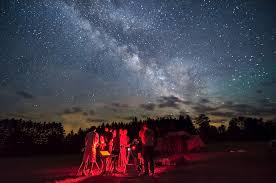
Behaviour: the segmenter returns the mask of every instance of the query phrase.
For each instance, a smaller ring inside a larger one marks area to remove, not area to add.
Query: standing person
[[[100,151],[104,151],[106,147],[106,145],[105,140],[103,135],[101,135],[100,138],[99,149]]]
[[[89,162],[92,163],[90,171],[94,168],[93,167],[94,163],[96,163],[96,149],[98,145],[99,141],[99,136],[97,132],[96,131],[96,127],[94,126],[92,126],[90,132],[88,132],[85,138],[85,148],[82,162],[79,168],[78,173],[79,174],[85,175],[87,174],[86,170],[89,163]]]
[[[118,173],[118,170],[119,166],[118,162],[120,151],[120,141],[119,132],[118,134],[116,129],[114,129],[113,132],[113,149],[112,154],[116,155],[114,163],[116,164],[114,165],[115,169],[114,172]]]
[[[112,153],[113,145],[113,135],[111,131],[113,130],[111,129],[109,130],[106,126],[105,131],[105,133],[104,133],[106,145],[106,150],[110,153]]]
[[[137,171],[139,175],[142,173],[143,169],[142,165],[145,163],[143,163],[142,150],[142,143],[140,137],[138,140],[137,138],[137,143],[136,147],[137,153],[137,161],[138,159],[137,163],[138,167],[137,165]]]
[[[117,130],[115,128],[112,133],[112,141],[113,143],[112,154],[117,155],[119,155],[119,150],[120,146],[119,148],[120,145],[119,138],[117,134]]]
[[[117,132],[115,128],[112,132],[113,142],[116,137],[117,135]]]
[[[105,143],[106,145],[104,150],[109,152],[111,155],[113,146],[113,141],[112,136],[113,138],[112,132],[109,132],[113,130],[107,127],[105,127],[105,130],[103,134],[104,136]],[[111,159],[109,157],[105,157],[104,162],[104,171],[101,173],[105,174],[109,172],[111,165]]]
[[[114,142],[112,141],[114,140],[113,135],[113,129],[110,129],[108,135],[108,145],[107,143],[108,147],[108,151],[111,155],[112,154]]]
[[[121,173],[122,165],[122,158],[124,153],[125,147],[124,149],[122,145],[123,137],[123,129],[119,129],[118,138],[119,151],[117,167],[119,172],[120,171]]]
[[[124,139],[123,144],[124,145],[126,150],[127,150],[127,148],[129,145],[129,137],[126,135],[128,135],[128,131],[129,130],[125,129],[124,128],[123,133],[124,138],[122,139]],[[128,164],[127,156],[127,152],[126,155],[124,157],[124,164],[126,167],[127,162]]]
[[[105,127],[103,134],[105,142],[106,144],[108,140],[109,128],[107,127]]]
[[[122,171],[124,173],[125,173],[127,157],[127,147],[128,143],[127,130],[120,129],[119,132],[119,137],[120,149],[118,161],[118,169]]]
[[[142,144],[142,154],[144,161],[144,170],[145,175],[149,175],[149,169],[148,165],[150,162],[150,168],[152,176],[154,173],[154,159],[153,161],[154,152],[155,138],[154,131],[149,128],[148,128],[146,124],[144,124],[139,132],[139,136],[141,140]]]

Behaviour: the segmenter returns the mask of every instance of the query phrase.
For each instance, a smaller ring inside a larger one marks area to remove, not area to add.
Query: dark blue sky
[[[210,0],[194,1],[190,0],[166,1],[161,0],[151,1],[103,0],[21,1],[1,1],[0,58],[0,118],[12,117],[30,119],[37,121],[60,121],[64,123],[66,130],[74,129],[108,121],[128,121],[133,115],[141,118],[184,113],[194,116],[200,113],[206,113],[216,122],[223,122],[230,117],[239,115],[275,118],[276,104],[276,20],[275,2],[256,0],[244,1]]]

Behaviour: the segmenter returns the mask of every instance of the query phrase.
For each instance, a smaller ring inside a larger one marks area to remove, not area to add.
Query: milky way
[[[276,44],[275,3],[271,1],[209,1],[205,0],[199,1],[186,0],[178,1],[166,1],[160,0],[150,1],[98,0],[30,1],[5,1],[1,7],[1,29],[0,82],[1,118],[12,117],[44,121],[61,120],[68,129],[88,126],[94,123],[110,121],[128,121],[133,115],[139,118],[184,113],[194,116],[200,113],[207,113],[216,121],[222,121],[236,115],[244,115],[273,118],[276,107]]]

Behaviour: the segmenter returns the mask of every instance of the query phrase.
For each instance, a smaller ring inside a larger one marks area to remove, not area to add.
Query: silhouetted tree
[[[238,125],[238,119],[236,118],[232,118],[229,122],[229,124],[227,132],[230,138],[235,139],[239,138],[240,136],[240,127]]]
[[[206,141],[208,140],[208,135],[210,127],[210,121],[209,117],[204,114],[200,114],[196,119],[195,117],[195,122],[199,127],[200,136]]]
[[[218,129],[218,133],[221,134],[225,134],[226,130],[225,124],[224,126],[223,124],[219,126]]]

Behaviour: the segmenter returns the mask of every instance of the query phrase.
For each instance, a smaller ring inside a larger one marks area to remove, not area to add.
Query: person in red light
[[[120,151],[120,138],[119,131],[117,134],[117,130],[113,130],[113,149],[112,154],[115,155],[116,155],[115,160],[115,168],[114,172],[118,173],[119,169],[120,168],[118,163],[119,161],[118,162]]]
[[[118,166],[118,171],[121,171],[122,167],[122,154],[124,154],[124,148],[123,150],[121,143],[122,145],[123,133],[123,129],[119,129],[119,135],[118,133],[119,142],[118,140],[119,144],[119,152],[118,161],[117,165],[118,163],[117,168]]]
[[[101,135],[100,137],[99,150],[101,151],[105,150],[106,146],[106,145],[105,141],[104,136]]]
[[[127,135],[127,130],[120,129],[119,131],[120,145],[120,151],[118,161],[118,167],[124,174],[126,170],[127,156],[127,147],[129,139]]]
[[[80,175],[80,174],[85,175],[87,175],[86,168],[87,170],[89,162],[93,165],[90,166],[92,166],[89,173],[92,171],[94,163],[96,163],[96,149],[99,143],[99,136],[97,132],[96,131],[96,127],[94,126],[92,126],[90,132],[88,132],[85,138],[85,148],[83,157],[82,162],[80,166],[77,174]]]
[[[154,152],[154,148],[156,139],[155,138],[154,131],[149,128],[148,128],[146,124],[145,123],[142,127],[142,128],[139,133],[139,136],[141,140],[142,144],[142,154],[144,161],[144,170],[145,175],[149,175],[149,169],[148,164],[150,164],[150,168],[152,176],[154,173],[154,158],[153,160]]]
[[[116,138],[117,134],[117,132],[115,128],[112,132],[113,140]]]
[[[104,135],[106,146],[106,150],[110,153],[112,153],[113,147],[113,138],[112,129],[109,130],[106,126]]]

